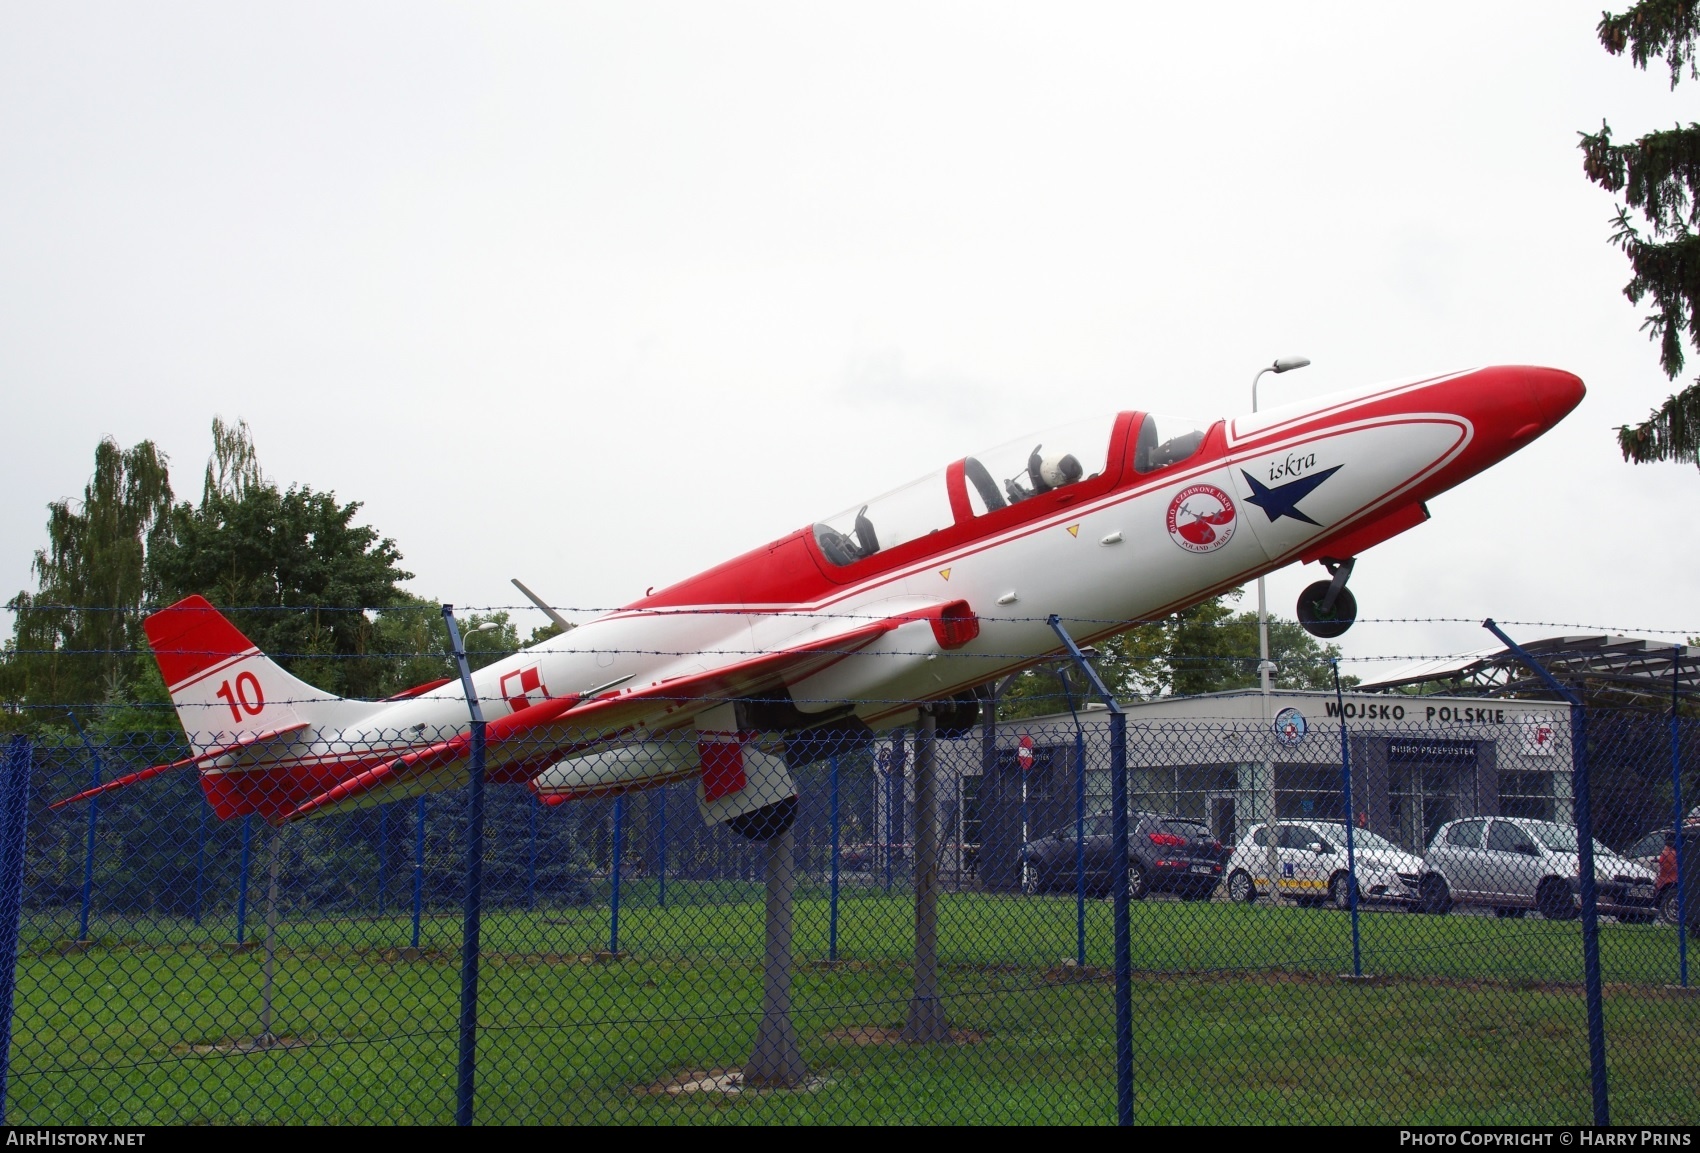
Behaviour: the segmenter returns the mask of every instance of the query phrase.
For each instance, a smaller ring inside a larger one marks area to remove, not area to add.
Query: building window
[[[1547,772],[1507,771],[1499,774],[1499,811],[1501,815],[1550,821],[1555,819],[1555,803],[1552,774]]]

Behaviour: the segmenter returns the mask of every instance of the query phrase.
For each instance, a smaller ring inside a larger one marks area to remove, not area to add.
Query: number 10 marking
[[[244,711],[250,716],[257,716],[262,712],[264,705],[263,693],[257,677],[251,672],[246,671],[236,676],[234,692],[230,681],[224,681],[215,695],[224,700],[231,710],[234,721],[240,723]]]

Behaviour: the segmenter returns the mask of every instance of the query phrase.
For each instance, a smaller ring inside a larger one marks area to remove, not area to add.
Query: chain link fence
[[[930,724],[873,739],[765,741],[796,781],[794,824],[757,841],[703,821],[698,777],[619,796],[543,805],[524,784],[464,787],[276,827],[255,816],[219,820],[191,768],[65,805],[63,799],[184,755],[180,738],[13,737],[7,749],[0,944],[13,947],[4,1117],[10,1124],[361,1123],[1143,1123],[1588,1124],[1604,1100],[1613,1123],[1693,1124],[1700,1113],[1700,1001],[1688,966],[1700,841],[1676,816],[1700,800],[1700,726],[1664,715],[1531,705],[1498,719],[1418,702],[1403,719],[1318,696],[1303,722],[1131,712],[1121,766],[1109,711],[935,733]],[[1583,884],[1579,816],[1594,827],[1592,887]],[[1126,821],[1116,821],[1117,775],[1125,771]]]

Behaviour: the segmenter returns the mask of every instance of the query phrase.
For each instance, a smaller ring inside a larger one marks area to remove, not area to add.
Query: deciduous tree
[[[49,504],[48,545],[36,553],[32,567],[39,583],[35,593],[20,592],[6,605],[14,614],[14,634],[0,668],[0,695],[13,704],[40,707],[98,702],[124,694],[124,683],[134,675],[144,607],[155,592],[151,565],[168,533],[172,498],[167,459],[150,440],[125,450],[109,437],[96,446],[94,471],[79,502],[68,499]]]

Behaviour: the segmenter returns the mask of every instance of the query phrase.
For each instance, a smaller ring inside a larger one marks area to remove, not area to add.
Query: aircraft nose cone
[[[1525,371],[1525,379],[1537,406],[1545,419],[1546,427],[1552,427],[1577,406],[1585,395],[1585,386],[1579,377],[1563,370],[1547,368],[1530,368]]]

